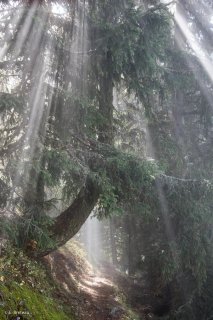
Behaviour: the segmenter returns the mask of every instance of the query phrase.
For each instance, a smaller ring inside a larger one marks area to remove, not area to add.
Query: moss
[[[59,299],[53,299],[54,296],[60,296],[60,293],[54,283],[50,283],[50,279],[44,267],[40,263],[31,260],[22,252],[10,247],[0,259],[0,320],[16,319],[15,315],[22,315],[21,319],[44,320],[74,320],[71,309],[65,311],[64,302]]]
[[[8,319],[11,314],[15,314],[26,315],[26,319],[51,320],[72,320],[59,308],[56,304],[49,296],[45,296],[41,293],[36,292],[31,288],[29,286],[20,284],[14,282],[7,286],[0,283],[0,290],[2,298],[1,306],[0,311],[0,319],[4,320]]]

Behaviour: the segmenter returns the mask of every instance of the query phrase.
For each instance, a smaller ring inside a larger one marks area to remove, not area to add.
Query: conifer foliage
[[[148,272],[150,290],[161,293],[168,287],[171,293],[170,310],[178,310],[174,319],[182,319],[187,308],[194,309],[195,300],[201,304],[199,294],[205,291],[206,318],[212,316],[207,286],[213,281],[209,266],[212,262],[212,131],[212,80],[203,68],[203,63],[190,46],[190,41],[170,12],[170,3],[164,5],[161,1],[105,0],[75,0],[71,1],[14,1],[1,1],[0,20],[1,48],[0,55],[0,122],[1,144],[0,183],[1,233],[17,246],[27,248],[30,240],[36,241],[36,246],[31,255],[41,256],[63,245],[77,233],[95,207],[99,219],[110,218],[116,237],[112,234],[114,262],[121,268],[125,265],[132,276],[139,270]],[[187,27],[192,28],[197,42],[206,45],[205,55],[210,57],[211,49],[208,41],[212,36],[212,30],[201,16],[201,10],[209,18],[206,8],[211,5],[206,1],[189,1],[179,1],[177,7],[184,12]],[[183,294],[183,282],[187,288]]]

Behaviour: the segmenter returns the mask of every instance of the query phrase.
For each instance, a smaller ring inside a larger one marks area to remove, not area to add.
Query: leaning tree
[[[42,256],[63,245],[77,233],[95,207],[100,218],[117,214],[124,222],[123,231],[129,235],[129,243],[143,240],[141,245],[128,247],[134,254],[133,260],[144,254],[153,279],[162,287],[167,283],[187,281],[191,284],[195,279],[197,287],[201,288],[206,279],[211,255],[212,223],[212,184],[206,180],[195,179],[187,173],[189,161],[185,160],[180,134],[176,140],[177,128],[186,133],[181,116],[174,122],[180,100],[177,96],[186,98],[195,92],[197,83],[186,66],[182,74],[178,69],[184,65],[183,59],[179,58],[172,40],[173,23],[167,6],[157,1],[123,1],[97,0],[81,1],[74,0],[58,3],[54,1],[28,1],[24,4],[20,1],[2,3],[0,32],[3,36],[0,67],[1,84],[0,110],[1,114],[1,208],[2,232],[7,233],[16,245],[25,248],[30,240],[36,240],[38,244],[33,256]],[[160,160],[160,164],[147,158],[141,147],[143,135],[142,124],[145,117],[150,134],[156,159]],[[178,85],[184,78],[189,86]],[[199,99],[198,110],[202,110],[203,104]],[[56,212],[55,218],[49,216],[52,211]],[[188,59],[194,60],[187,51]],[[192,142],[192,134],[187,145]],[[181,107],[182,112],[190,113]],[[205,97],[199,91],[199,97]],[[54,8],[59,8],[58,14]],[[171,103],[176,107],[170,108]]]

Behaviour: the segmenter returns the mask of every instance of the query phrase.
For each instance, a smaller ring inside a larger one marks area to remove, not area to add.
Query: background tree
[[[43,255],[61,246],[75,235],[95,207],[99,218],[110,218],[111,254],[115,263],[133,275],[139,270],[148,272],[149,288],[156,293],[173,292],[174,299],[169,299],[170,308],[175,309],[190,302],[205,287],[210,275],[209,270],[212,248],[212,185],[209,180],[211,169],[211,123],[212,112],[209,96],[212,90],[209,76],[203,73],[201,82],[196,75],[201,72],[202,63],[196,58],[187,42],[179,25],[173,26],[167,6],[157,1],[150,3],[146,1],[137,4],[133,1],[91,0],[87,1],[77,1],[58,3],[33,1],[22,7],[19,1],[3,6],[1,32],[4,36],[1,58],[2,92],[0,102],[2,140],[1,186],[3,191],[1,207],[6,207],[3,221],[10,210],[16,217],[1,228],[8,232],[17,246],[25,247],[30,238],[38,242],[38,255]],[[189,19],[193,19],[191,6],[184,11]],[[198,41],[205,36],[202,28],[202,38],[196,27],[195,37]],[[179,43],[174,45],[172,31]],[[53,211],[58,212],[54,218],[49,218]],[[59,15],[55,11],[54,6],[59,6]],[[187,290],[182,292],[184,282]]]

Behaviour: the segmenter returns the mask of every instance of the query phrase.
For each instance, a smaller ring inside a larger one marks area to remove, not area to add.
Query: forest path
[[[72,243],[71,247],[67,246],[53,253],[45,258],[46,262],[50,268],[52,276],[62,289],[61,296],[65,303],[73,306],[73,310],[78,320],[84,320],[88,319],[95,320],[131,320],[146,319],[146,316],[143,312],[143,310],[135,310],[136,312],[126,307],[124,293],[130,289],[131,285],[127,277],[119,275],[119,273],[108,264],[97,271],[88,263],[86,259]],[[122,289],[118,287],[122,282]],[[138,311],[140,311],[140,317]]]

